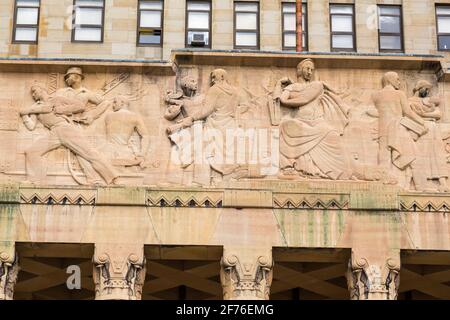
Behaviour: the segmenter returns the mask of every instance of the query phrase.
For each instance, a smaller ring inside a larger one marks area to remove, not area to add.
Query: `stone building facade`
[[[1,0],[0,11],[0,300],[17,299],[296,299],[450,299],[450,182],[450,95],[447,46],[450,42],[450,2],[407,0],[303,0],[304,52],[296,52],[292,43],[295,1],[83,0]]]

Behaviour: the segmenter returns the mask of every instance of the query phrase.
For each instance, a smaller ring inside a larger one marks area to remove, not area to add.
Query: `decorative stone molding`
[[[370,261],[367,258],[358,256],[352,251],[352,256],[349,262],[347,274],[347,280],[351,300],[396,300],[397,298],[400,279],[400,260],[399,256],[392,256],[388,257],[381,263]]]
[[[20,188],[20,200],[22,204],[47,204],[70,205],[91,205],[95,204],[97,191],[94,189],[74,189],[54,188],[50,189],[38,188]]]
[[[400,210],[404,211],[421,212],[450,212],[450,202],[448,196],[430,195],[420,195],[416,194],[414,195],[400,195],[399,198],[400,206]]]
[[[275,193],[273,197],[274,199],[274,208],[293,209],[324,209],[337,210],[348,209],[349,205],[349,194],[310,194],[288,193]]]
[[[13,250],[6,250],[4,251],[0,250],[0,300],[13,300],[14,288],[15,284],[16,284],[19,271],[18,257]]]
[[[218,208],[222,207],[223,199],[223,191],[195,191],[177,190],[179,191],[171,190],[164,191],[149,190],[147,193],[147,202],[149,206],[154,207],[207,207]]]
[[[225,247],[221,263],[220,277],[223,289],[224,300],[268,300],[269,298],[273,274],[273,262],[271,249],[263,248],[229,248]]]
[[[144,284],[146,269],[146,261],[143,250],[143,246],[135,245],[96,245],[93,260],[94,266],[93,275],[93,279],[95,283],[96,300],[140,300],[142,295],[142,288]]]

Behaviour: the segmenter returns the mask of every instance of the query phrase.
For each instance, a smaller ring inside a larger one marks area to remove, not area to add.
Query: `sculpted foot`
[[[285,168],[287,169],[283,169],[280,175],[277,176],[281,179],[288,180],[293,180],[297,178],[298,176],[298,172],[293,168]]]

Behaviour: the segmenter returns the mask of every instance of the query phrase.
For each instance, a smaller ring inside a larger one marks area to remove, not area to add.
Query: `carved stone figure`
[[[79,67],[69,67],[64,77],[67,87],[60,89],[55,92],[55,96],[59,96],[79,100],[85,108],[83,112],[71,116],[71,119],[75,122],[87,125],[92,124],[94,120],[98,119],[111,105],[112,101],[105,100],[103,96],[85,88],[82,84],[84,77],[83,70]],[[80,181],[73,172],[70,161],[69,164],[73,178],[80,184],[102,184],[102,180],[101,178],[91,164],[82,157],[76,156],[78,162],[82,170],[86,177],[86,182]],[[109,83],[109,87],[105,90],[109,90],[118,84]],[[70,157],[70,150],[69,152],[69,159]]]
[[[211,138],[208,143],[209,147],[205,149],[205,159],[209,167],[213,184],[219,181],[225,176],[231,176],[240,166],[234,163],[230,164],[226,163],[227,151],[235,150],[225,144],[234,142],[226,139],[228,130],[232,132],[238,127],[235,118],[240,99],[237,89],[229,84],[227,72],[222,69],[216,69],[210,74],[211,86],[206,95],[204,103],[202,108],[191,116],[184,118],[180,124],[185,127],[191,126],[197,121],[204,120],[204,125],[203,132],[206,137]]]
[[[220,276],[224,294],[224,300],[268,300],[270,295],[270,287],[272,282],[273,272],[273,263],[271,250],[260,250],[253,248],[230,248],[224,247],[224,252],[221,261],[221,265]]]
[[[200,111],[203,106],[205,96],[197,93],[198,89],[198,84],[196,79],[191,76],[184,76],[180,82],[182,92],[168,92],[166,99],[168,106],[164,117],[168,120],[176,123],[168,127],[167,131],[169,138],[174,145],[174,156],[178,157],[177,161],[182,168],[184,173],[191,175],[186,179],[194,185],[209,185],[210,181],[208,166],[195,160],[194,147],[194,142],[195,128],[202,128],[203,121],[184,122],[184,118],[191,117],[196,113]],[[167,169],[170,170],[171,166]]]
[[[275,92],[280,92],[280,100],[281,106],[292,109],[292,112],[283,118],[280,123],[280,166],[284,174],[283,178],[300,175],[310,177],[332,179],[350,179],[351,171],[349,167],[349,162],[344,151],[341,138],[344,129],[348,123],[348,107],[339,96],[337,92],[324,82],[313,80],[315,66],[311,59],[305,59],[297,67],[298,82],[294,83],[287,78],[279,79]]]
[[[76,126],[68,116],[84,112],[85,108],[79,100],[60,96],[50,97],[45,90],[45,89],[38,85],[33,85],[31,89],[32,95],[36,103],[30,107],[24,108],[19,112],[23,118],[25,126],[30,130],[34,130],[38,120],[49,130],[45,136],[39,138],[26,152],[26,164],[28,179],[33,183],[42,183],[45,179],[46,174],[45,169],[45,161],[43,157],[48,152],[63,146],[90,164],[106,182],[108,184],[113,184],[118,177],[118,175],[112,167],[97,151],[94,147],[89,144],[82,129]]]
[[[81,102],[85,108],[83,112],[79,114],[75,118],[76,121],[86,124],[90,124],[110,107],[111,103],[103,98],[102,96],[93,92],[82,86],[82,81],[84,77],[81,67],[72,67],[67,70],[64,78],[67,85],[67,87],[56,91],[55,96],[59,96],[67,98],[75,99]]]
[[[418,153],[416,145],[414,140],[426,133],[427,129],[424,125],[424,120],[412,110],[407,98],[404,92],[400,90],[401,83],[398,74],[394,72],[387,72],[382,79],[383,90],[373,95],[373,99],[379,119],[378,126],[378,135],[379,149],[378,164],[395,178],[396,174],[391,165],[404,172],[408,167],[412,172],[412,176],[418,190],[422,190],[424,186],[420,185],[420,179],[416,178],[420,176],[420,166],[416,159]],[[409,187],[409,181],[406,181],[406,187]]]
[[[423,187],[422,191],[436,191],[430,184],[434,179],[438,184],[438,190],[442,192],[450,191],[447,185],[448,171],[447,163],[445,155],[445,147],[440,129],[437,122],[441,119],[442,114],[440,106],[442,102],[440,97],[430,97],[430,92],[432,88],[432,84],[424,80],[419,80],[413,90],[414,96],[409,99],[409,102],[413,111],[424,120],[424,125],[428,131],[417,140],[417,161],[420,168],[419,173],[416,177],[417,184]]]
[[[14,292],[14,287],[16,283],[19,270],[18,258],[17,254],[11,254],[7,252],[0,252],[0,300],[12,300]]]
[[[352,258],[349,262],[347,276],[347,280],[350,293],[350,298],[353,300],[396,300],[397,298],[400,281],[400,260],[392,257],[387,258],[384,265],[374,264],[366,259],[352,254]]]
[[[142,250],[132,250],[132,248],[117,246],[113,248],[106,246],[96,246],[96,251],[93,260],[94,265],[93,278],[95,284],[96,300],[141,300],[142,290],[144,283],[146,271],[146,261]]]
[[[105,119],[107,146],[107,153],[113,165],[118,166],[132,166],[143,165],[145,160],[145,156],[148,150],[150,141],[148,131],[140,115],[128,110],[129,102],[124,96],[119,96],[113,99],[113,112],[106,115]],[[132,136],[136,132],[141,138],[139,149],[135,150],[130,143]]]

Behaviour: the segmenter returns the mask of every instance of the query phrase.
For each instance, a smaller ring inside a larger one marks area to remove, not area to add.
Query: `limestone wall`
[[[169,59],[172,49],[185,48],[185,16],[186,6],[184,0],[165,0],[163,39],[163,47],[136,47],[137,10],[136,1],[116,0],[106,0],[105,10],[104,43],[71,43],[71,11],[73,0],[42,0],[40,20],[39,41],[38,45],[20,44],[12,44],[14,0],[4,0],[0,5],[1,18],[0,27],[0,57],[76,58],[145,59],[155,60]],[[437,51],[435,3],[447,3],[440,0],[433,1],[407,0],[385,0],[381,1],[369,0],[358,1],[340,0],[332,3],[355,3],[356,41],[358,53],[378,53],[378,40],[376,4],[400,4],[403,8],[404,40],[406,54],[442,54],[447,57],[446,52]],[[330,52],[329,0],[315,0],[308,2],[309,51],[314,52]],[[260,7],[260,50],[282,51],[281,0],[262,0]],[[212,49],[229,50],[233,49],[233,0],[213,1],[212,10]]]

